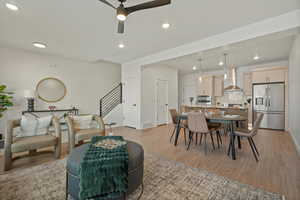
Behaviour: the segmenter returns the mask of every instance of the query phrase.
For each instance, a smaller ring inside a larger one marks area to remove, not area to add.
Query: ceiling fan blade
[[[118,26],[118,33],[120,33],[120,34],[124,33],[124,21],[119,21]]]
[[[152,1],[140,4],[130,7],[124,8],[127,10],[128,14],[129,14],[136,11],[147,9],[158,7],[164,6],[170,4],[171,4],[171,0],[155,0],[153,1]]]
[[[112,4],[105,0],[100,0],[98,1],[102,2],[107,5],[115,9],[116,9],[116,7],[112,5]]]

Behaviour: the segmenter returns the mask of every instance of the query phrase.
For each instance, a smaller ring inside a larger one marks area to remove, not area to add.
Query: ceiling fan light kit
[[[116,10],[117,16],[118,22],[119,20],[118,27],[118,33],[122,34],[123,32],[124,34],[124,23],[127,18],[128,15],[134,12],[146,9],[150,9],[152,8],[164,6],[170,4],[171,4],[171,0],[155,0],[148,2],[139,4],[134,6],[128,7],[124,7],[124,2],[125,4],[126,0],[118,0],[120,3],[119,7],[116,7],[112,4],[106,0],[98,0],[101,2],[111,7]]]
[[[125,21],[127,17],[127,14],[128,16],[126,9],[125,11],[124,7],[122,3],[121,6],[117,8],[117,19],[120,21]]]

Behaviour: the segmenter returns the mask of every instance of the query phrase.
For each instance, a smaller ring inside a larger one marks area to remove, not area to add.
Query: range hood
[[[237,68],[233,67],[231,69],[231,74],[230,74],[231,76],[230,85],[225,88],[224,91],[227,92],[242,92],[242,89],[241,88],[237,86],[237,78],[236,69]]]

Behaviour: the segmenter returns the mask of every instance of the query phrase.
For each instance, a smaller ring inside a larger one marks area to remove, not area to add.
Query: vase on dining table
[[[189,97],[190,103],[192,107],[193,100],[194,102],[194,97]]]

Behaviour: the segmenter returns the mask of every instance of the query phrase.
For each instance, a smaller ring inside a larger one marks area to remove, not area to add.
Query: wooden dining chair
[[[257,162],[259,161],[258,158],[260,155],[256,146],[254,142],[253,138],[257,133],[261,123],[264,115],[263,113],[259,113],[257,118],[254,123],[252,130],[244,129],[236,129],[235,131],[235,135],[238,136],[247,138],[250,146],[252,150],[254,156]]]
[[[207,134],[211,134],[210,135],[213,148],[214,150],[215,148],[213,136],[213,132],[217,130],[219,130],[215,127],[209,127],[206,120],[205,114],[202,112],[190,112],[192,113],[188,113],[188,118],[187,122],[189,133],[189,141],[187,149],[188,150],[193,139],[194,134],[200,134],[200,143],[201,145],[203,134],[204,136],[204,142],[205,154],[207,154],[207,144],[206,137],[207,139]],[[218,147],[219,145],[219,134],[217,134],[217,135]]]
[[[213,122],[208,122],[208,127],[210,127],[217,128],[220,136],[221,129],[225,136],[229,135],[227,134],[228,128],[227,129],[226,124],[219,123]],[[222,113],[220,109],[205,109],[205,112],[216,115],[221,115]]]
[[[170,143],[171,142],[174,135],[177,127],[178,125],[178,121],[177,119],[178,113],[176,109],[169,109],[169,110],[171,117],[172,121],[172,125],[174,126],[170,139]],[[183,128],[184,132],[184,136],[185,146],[186,144],[186,135],[187,127],[187,123],[188,122],[184,121],[180,124],[179,125],[180,129]]]

